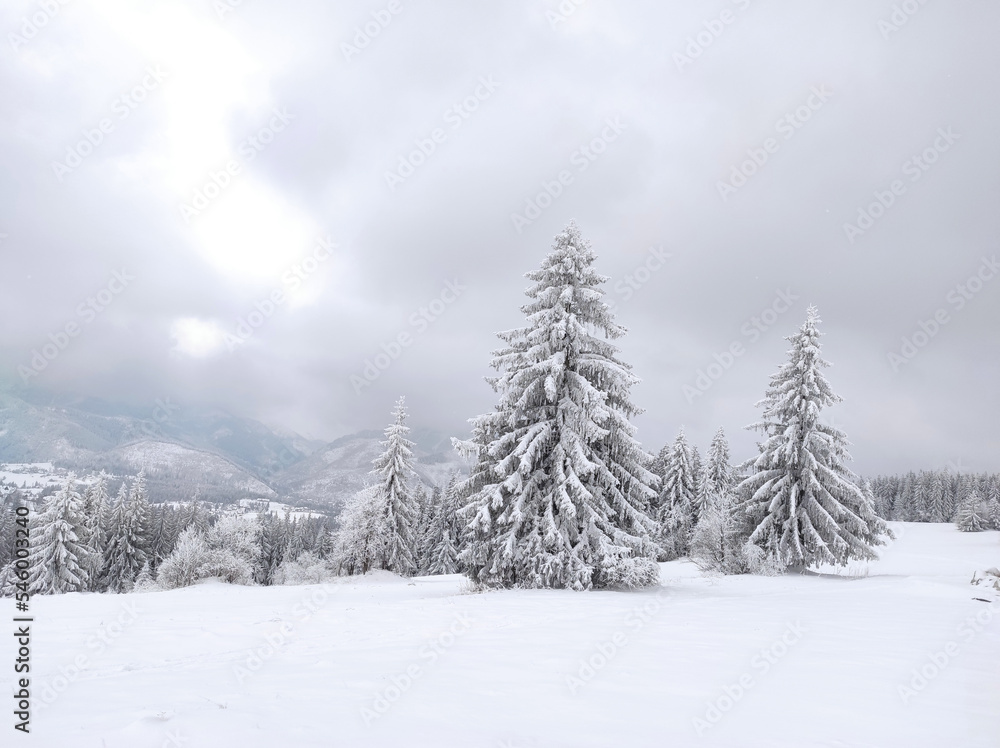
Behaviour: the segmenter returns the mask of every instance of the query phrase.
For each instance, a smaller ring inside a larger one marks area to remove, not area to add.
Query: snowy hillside
[[[307,458],[291,466],[276,477],[275,486],[281,495],[304,501],[337,506],[360,490],[370,479],[372,461],[382,452],[379,444],[384,438],[381,431],[366,431],[340,438],[317,450]],[[416,445],[414,471],[425,486],[444,485],[451,471],[468,472],[467,463],[438,435],[421,434],[418,430],[415,437],[425,436]]]
[[[969,584],[973,571],[1000,564],[1000,532],[960,533],[948,525],[892,523],[898,539],[858,576],[705,577],[686,561],[662,564],[662,589],[642,592],[509,591],[467,595],[462,577],[421,577],[408,582],[384,572],[325,586],[245,588],[213,583],[167,592],[121,595],[72,594],[34,599],[37,701],[52,700],[34,716],[31,745],[55,748],[71,745],[117,748],[264,746],[592,748],[676,746],[930,748],[996,748],[1000,731],[1000,601],[995,594]]]

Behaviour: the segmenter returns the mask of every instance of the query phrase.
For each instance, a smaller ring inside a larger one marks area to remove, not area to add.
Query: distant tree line
[[[899,521],[922,522],[955,522],[960,529],[968,531],[991,529],[1000,530],[1000,474],[960,474],[945,470],[910,472],[902,475],[876,476],[871,482],[878,512],[883,517]]]

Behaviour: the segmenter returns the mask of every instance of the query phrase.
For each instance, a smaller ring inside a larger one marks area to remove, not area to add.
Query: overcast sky
[[[465,436],[468,418],[492,408],[495,396],[484,381],[497,331],[520,325],[526,272],[540,265],[558,231],[573,218],[592,243],[627,336],[619,345],[638,376],[639,437],[652,452],[684,428],[703,449],[719,424],[727,427],[738,459],[752,456],[755,436],[743,430],[811,302],[820,309],[829,380],[845,402],[828,412],[854,442],[855,469],[866,473],[921,468],[1000,469],[998,347],[1000,199],[1000,5],[983,0],[931,3],[862,0],[792,4],[749,0],[677,3],[546,0],[331,2],[72,0],[66,4],[9,0],[0,11],[0,285],[0,364],[9,383],[102,396],[154,409],[156,397],[187,405],[215,405],[323,440],[385,424],[395,397],[407,394],[413,424]]]

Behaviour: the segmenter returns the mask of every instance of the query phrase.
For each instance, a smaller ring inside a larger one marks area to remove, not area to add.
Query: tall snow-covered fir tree
[[[417,570],[414,556],[416,527],[419,509],[412,486],[414,457],[413,452],[414,443],[406,438],[410,430],[405,424],[407,416],[404,397],[400,397],[393,412],[394,421],[385,431],[386,440],[379,443],[385,450],[373,463],[373,470],[384,505],[386,528],[383,568],[404,575],[412,574]]]
[[[34,518],[30,554],[31,575],[29,583],[31,592],[35,594],[56,594],[85,590],[89,587],[93,552],[84,540],[87,530],[82,512],[83,504],[82,498],[74,487],[75,478],[71,475],[62,489],[47,500],[41,513]]]
[[[413,489],[413,443],[407,439],[405,398],[400,397],[393,412],[394,422],[385,429],[385,440],[379,443],[385,449],[373,462],[373,483],[358,493],[345,509],[338,537],[336,554],[341,570],[351,574],[362,574],[371,569],[385,569],[405,576],[417,572],[415,546],[419,509]]]
[[[656,519],[659,525],[661,546],[663,550],[662,560],[670,560],[687,554],[692,533],[698,517],[697,498],[697,484],[691,449],[682,428],[673,444],[668,447],[665,456],[663,484],[658,498]]]
[[[492,365],[500,374],[487,380],[500,398],[493,412],[473,419],[473,441],[466,444],[477,460],[463,493],[469,498],[460,513],[470,530],[469,544],[459,558],[474,582],[491,587],[552,587],[582,590],[594,587],[651,585],[658,581],[658,569],[649,557],[655,554],[656,525],[648,513],[658,481],[648,468],[652,459],[635,439],[630,417],[642,412],[631,402],[629,390],[638,380],[610,341],[626,334],[603,299],[605,278],[593,270],[595,255],[573,223],[557,236],[552,249],[538,270],[528,273],[530,302],[522,307],[527,326],[498,334],[505,347],[495,352]]]
[[[764,399],[757,404],[763,408],[762,420],[750,427],[763,433],[759,456],[752,461],[752,471],[740,486],[749,494],[745,508],[754,526],[750,539],[785,567],[803,568],[820,562],[843,566],[851,559],[877,559],[874,548],[892,536],[884,521],[876,515],[870,499],[861,489],[858,477],[845,466],[849,458],[847,436],[835,427],[820,421],[821,410],[842,400],[832,390],[821,370],[829,365],[821,356],[818,310],[811,305],[800,331],[787,338],[792,344],[787,362],[773,375]]]

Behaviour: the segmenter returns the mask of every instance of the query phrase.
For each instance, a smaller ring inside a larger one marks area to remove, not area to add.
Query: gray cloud
[[[25,42],[0,46],[0,152],[1,364],[9,379],[71,321],[82,325],[79,334],[29,384],[149,403],[157,397],[216,404],[324,438],[383,425],[394,397],[404,392],[418,424],[462,434],[467,418],[492,407],[493,395],[484,381],[497,330],[519,325],[526,271],[538,266],[557,231],[574,217],[596,248],[622,323],[632,330],[620,345],[639,376],[640,437],[654,451],[683,425],[703,445],[720,423],[728,428],[738,457],[750,456],[755,437],[742,431],[810,302],[821,310],[831,382],[846,401],[833,415],[853,439],[858,470],[883,471],[961,463],[975,470],[1000,469],[996,419],[1000,278],[988,282],[959,309],[947,296],[998,251],[996,99],[1000,10],[987,3],[924,4],[896,31],[885,31],[894,3],[850,2],[780,8],[757,2],[704,2],[676,8],[648,2],[584,3],[554,27],[546,15],[558,2],[401,3],[402,10],[348,62],[340,46],[388,3],[271,5],[247,0],[220,20],[207,0],[131,9],[124,3],[73,0]],[[232,351],[222,338],[276,289],[294,294]],[[189,223],[178,211],[232,157],[241,172]],[[894,371],[888,356],[943,307],[951,316],[916,356]],[[403,331],[413,342],[359,395],[349,380]],[[843,229],[898,179],[906,188],[853,244]],[[89,323],[76,312],[122,268],[136,279]],[[735,341],[746,350],[692,403],[682,391]],[[340,246],[294,289],[282,277],[326,234]],[[104,118],[114,127],[60,182],[52,168]],[[573,179],[519,234],[511,219],[566,171]],[[437,129],[445,136],[402,183],[390,189],[386,175]],[[643,265],[653,245],[672,254],[627,300],[614,286]],[[468,288],[420,332],[409,317],[437,298],[449,279]],[[742,331],[785,288],[800,298],[757,338]],[[915,182],[907,163],[933,145],[940,127],[961,135]],[[248,161],[239,146],[268,124],[276,107],[294,118]],[[777,147],[725,201],[718,188],[771,138]],[[116,105],[158,64],[169,74],[122,118]],[[0,11],[0,31],[16,33],[40,4],[21,1]],[[625,127],[592,161],[581,153],[617,117]],[[499,85],[455,126],[454,112],[491,76]],[[813,89],[832,92],[819,106],[805,111]],[[693,39],[701,54],[678,68]]]

